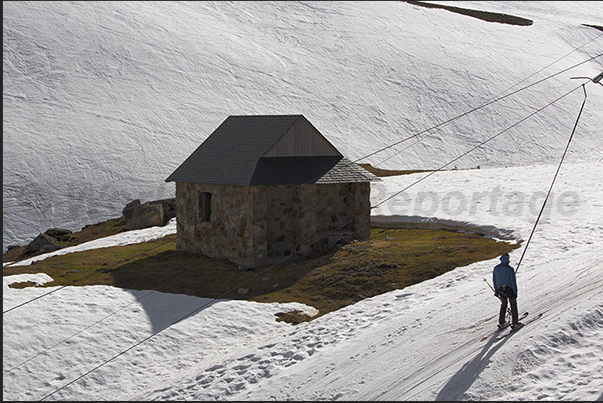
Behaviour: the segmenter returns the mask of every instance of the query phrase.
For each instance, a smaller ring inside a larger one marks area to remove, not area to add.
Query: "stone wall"
[[[253,267],[295,254],[305,256],[315,251],[323,252],[332,248],[340,240],[348,241],[369,239],[370,231],[370,183],[361,183],[288,186],[238,186],[197,184],[176,182],[177,249],[214,257],[227,258],[238,263]],[[203,192],[211,193],[211,215],[209,221],[203,221],[200,212],[200,201]]]

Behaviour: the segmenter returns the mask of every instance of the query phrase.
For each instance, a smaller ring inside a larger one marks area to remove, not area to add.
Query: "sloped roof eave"
[[[174,180],[175,182],[198,183],[213,185],[254,186],[280,185],[327,184],[373,182],[382,180],[360,166],[343,157],[329,156],[321,156],[319,157],[276,157],[260,158],[251,176],[246,181],[212,180],[196,180],[192,179]],[[217,174],[211,177],[216,178]]]

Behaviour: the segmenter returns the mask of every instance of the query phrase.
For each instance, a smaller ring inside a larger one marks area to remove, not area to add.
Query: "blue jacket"
[[[501,263],[494,267],[493,272],[493,281],[494,289],[497,290],[502,286],[506,284],[512,288],[515,295],[518,296],[518,291],[516,282],[516,278],[514,269],[509,265],[509,259],[508,255],[504,255],[500,257]]]

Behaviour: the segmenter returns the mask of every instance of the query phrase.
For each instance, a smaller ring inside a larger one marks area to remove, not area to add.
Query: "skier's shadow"
[[[460,400],[465,392],[469,389],[485,366],[489,361],[492,355],[508,340],[508,337],[497,342],[496,339],[497,335],[493,335],[488,340],[478,355],[468,362],[464,364],[458,372],[451,377],[438,394],[435,399],[437,401],[453,401]]]

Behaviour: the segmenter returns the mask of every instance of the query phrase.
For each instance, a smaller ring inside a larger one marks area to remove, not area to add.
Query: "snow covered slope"
[[[495,23],[444,10],[432,9],[399,2],[7,2],[3,2],[3,244],[25,244],[50,226],[79,230],[84,225],[119,216],[124,205],[134,199],[145,201],[175,196],[173,184],[163,181],[227,116],[241,114],[302,114],[352,161],[437,125],[442,126],[362,161],[393,169],[437,168],[568,93],[574,91],[455,163],[459,168],[556,163],[572,130],[583,96],[579,81],[570,77],[594,77],[603,70],[603,33],[599,28],[603,21],[603,2],[445,2],[462,7],[514,15],[534,21],[530,27]],[[590,85],[589,98],[567,160],[596,161],[601,158],[603,95],[600,86]],[[480,107],[493,99],[541,80],[545,80],[502,100]],[[478,107],[475,111],[445,125],[440,125]]]
[[[603,276],[603,204],[603,163],[563,164],[549,211],[543,215],[528,250],[523,246],[510,254],[512,267],[518,268],[518,309],[543,317],[506,339],[497,342],[494,335],[500,303],[489,287],[497,258],[459,267],[433,279],[363,300],[297,326],[275,321],[275,313],[298,309],[311,314],[313,307],[296,303],[281,304],[204,298],[146,290],[133,290],[99,285],[88,286],[8,288],[7,284],[26,281],[41,283],[53,280],[41,272],[3,277],[3,395],[5,400],[140,401],[262,401],[373,400],[454,401],[458,400],[519,401],[545,400],[600,401],[603,397]],[[487,225],[510,230],[513,237],[526,238],[539,211],[533,211],[534,201],[549,184],[554,166],[538,166],[440,172],[418,186],[417,194],[430,192],[439,202],[431,215],[440,221],[451,219],[482,227]],[[88,247],[135,241],[165,234],[161,226],[89,242]],[[396,204],[385,203],[372,217],[397,222],[403,209],[416,210],[401,197]],[[389,195],[424,173],[384,179],[372,196]],[[452,201],[500,187],[496,204],[488,197],[454,207]],[[257,275],[270,276],[270,272],[258,271]]]

